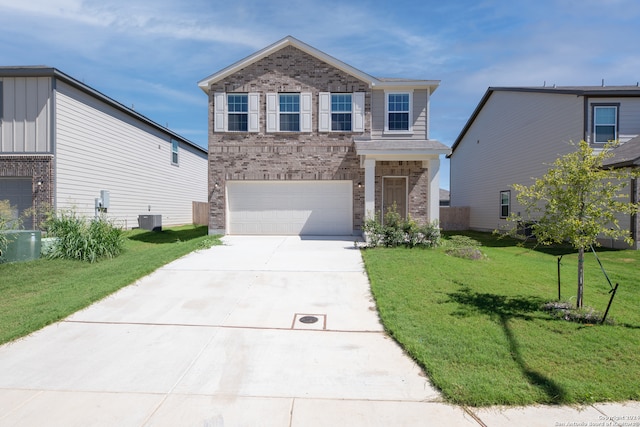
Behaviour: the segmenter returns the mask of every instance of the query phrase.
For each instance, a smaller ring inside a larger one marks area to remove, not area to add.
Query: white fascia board
[[[377,79],[343,62],[336,59],[329,55],[310,46],[291,36],[286,37],[239,61],[205,78],[198,82],[198,86],[206,93],[208,93],[208,89],[211,84],[221,80],[238,71],[260,60],[285,47],[290,45],[295,47],[310,55],[315,57],[322,61],[367,83],[372,87],[380,82]]]
[[[409,81],[382,81],[378,80],[374,85],[373,83],[373,89],[384,90],[404,90],[427,89],[432,93],[439,87],[440,80]]]

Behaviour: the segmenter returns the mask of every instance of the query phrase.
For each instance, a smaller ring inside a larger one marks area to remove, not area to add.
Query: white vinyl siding
[[[318,98],[318,128],[319,132],[332,132],[332,118],[331,97],[332,93],[328,92],[320,92]],[[351,120],[352,128],[349,132],[364,132],[365,110],[365,92],[356,92],[351,94],[352,101]],[[345,131],[337,131],[341,133]]]
[[[9,78],[4,77],[2,81],[2,123],[0,127],[0,153],[52,153],[51,142],[51,77],[31,77]]]
[[[565,154],[573,149],[568,141],[580,141],[583,137],[584,100],[572,95],[494,91],[450,158],[451,207],[470,206],[470,227],[475,230],[492,231],[508,224],[499,217],[497,195],[514,184],[530,185],[534,182],[530,177],[540,177],[547,171],[548,167],[558,156]],[[514,213],[523,212],[512,191],[510,211]]]
[[[227,95],[229,94],[222,92],[217,92],[213,94],[214,100],[214,112],[213,123],[214,132],[225,132],[229,131],[228,124],[228,110]],[[259,132],[260,104],[260,93],[247,93],[248,103],[248,132]]]
[[[279,93],[266,93],[267,100],[266,104],[267,124],[266,132],[281,132],[281,113],[288,113],[280,110],[280,100]],[[299,97],[299,110],[297,113],[299,117],[299,132],[312,132],[312,94],[307,92],[298,93]],[[282,93],[282,95],[296,95],[296,93]]]
[[[158,130],[60,81],[57,88],[56,175],[57,186],[56,199],[57,209],[75,209],[80,215],[94,216],[94,199],[99,196],[101,190],[110,191],[110,205],[107,215],[119,225],[127,228],[138,227],[137,217],[142,214],[161,214],[163,226],[192,223],[192,201],[207,202],[207,154],[184,142],[179,142],[180,167],[173,167],[170,162],[172,145],[171,138]]]

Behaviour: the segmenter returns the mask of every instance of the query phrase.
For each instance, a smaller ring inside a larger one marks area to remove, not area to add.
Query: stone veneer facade
[[[0,158],[0,177],[32,178],[32,207],[35,213],[32,217],[33,223],[33,228],[38,228],[44,219],[44,212],[53,205],[54,173],[53,160],[53,155],[2,155]]]
[[[364,171],[355,152],[354,137],[371,135],[371,91],[368,84],[292,46],[287,46],[212,85],[209,91],[209,189],[210,212],[209,229],[224,230],[226,223],[226,211],[225,188],[227,180],[254,180],[267,181],[290,180],[351,180],[353,184],[353,231],[359,233],[365,217],[364,200]],[[365,115],[364,132],[318,132],[318,96],[319,92],[365,93]],[[312,96],[312,131],[308,133],[296,132],[266,132],[266,94],[272,92],[310,92]],[[214,96],[216,92],[260,93],[260,110],[259,133],[238,132],[213,132]],[[428,175],[420,162],[378,162],[376,169],[376,210],[380,209],[382,175],[409,176],[409,213],[415,219],[426,220],[428,216],[426,196]]]

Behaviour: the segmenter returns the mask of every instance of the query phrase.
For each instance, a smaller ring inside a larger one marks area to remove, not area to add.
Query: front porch
[[[401,214],[408,215],[419,221],[431,222],[439,218],[440,154],[449,154],[450,148],[435,140],[385,140],[359,139],[355,140],[356,152],[360,159],[360,165],[365,171],[364,189],[365,203],[365,216],[370,217],[379,212],[384,212],[392,202],[399,200],[405,200],[397,205]],[[406,183],[406,198],[389,195],[391,191],[401,195],[402,178]],[[405,206],[400,205],[405,202]]]

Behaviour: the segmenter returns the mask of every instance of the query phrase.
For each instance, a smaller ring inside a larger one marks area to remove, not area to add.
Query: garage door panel
[[[350,235],[352,231],[352,181],[345,181],[227,181],[228,229],[229,234],[316,235]]]

